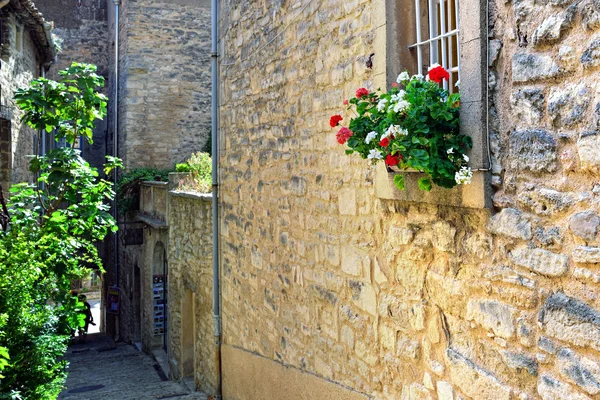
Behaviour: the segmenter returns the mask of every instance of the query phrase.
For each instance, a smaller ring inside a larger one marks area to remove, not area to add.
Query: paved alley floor
[[[122,343],[114,343],[111,338],[100,335],[93,335],[88,337],[88,344],[76,344],[70,347],[66,356],[70,364],[66,388],[60,395],[58,399],[79,400],[131,400],[154,399],[194,400],[208,400],[203,393],[191,393],[185,384],[167,380],[157,363],[149,356],[140,352],[133,346]]]

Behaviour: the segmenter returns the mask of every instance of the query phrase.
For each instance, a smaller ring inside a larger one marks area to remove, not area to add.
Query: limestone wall
[[[210,135],[210,3],[205,0],[182,1],[140,0],[127,0],[121,8],[121,55],[122,53],[120,84],[123,90],[119,112],[121,120],[119,131],[120,155],[124,160],[126,168],[153,166],[168,168],[186,160],[192,152],[200,151]]]
[[[375,0],[307,2],[222,2],[223,43],[221,128],[222,288],[225,348],[240,349],[272,361],[261,364],[266,371],[303,371],[316,380],[327,380],[375,398],[430,399],[589,399],[600,394],[600,301],[598,294],[600,251],[598,237],[600,93],[597,80],[600,64],[600,4],[597,0],[536,2],[532,0],[490,1],[490,132],[493,154],[494,209],[472,209],[377,199],[373,190],[374,171],[361,159],[346,156],[328,125],[329,116],[342,110],[342,102],[360,86],[372,87],[372,71],[363,64],[373,49]],[[292,385],[263,390],[264,398],[301,398],[301,388]],[[237,381],[225,373],[224,390],[236,399],[252,399],[252,387],[229,389]],[[224,371],[235,361],[223,359]]]
[[[68,0],[43,0],[36,3],[46,20],[54,22],[54,32],[62,42],[62,51],[58,53],[56,62],[47,73],[47,78],[58,80],[58,71],[67,68],[73,62],[93,63],[98,67],[98,74],[106,78],[106,85],[103,91],[112,100],[112,93],[108,92],[109,53],[111,49],[108,42],[107,0],[82,0],[81,2]],[[90,145],[86,141],[83,145],[83,156],[93,166],[98,168],[105,163],[105,154],[112,154],[112,149],[107,148],[106,137],[106,131],[107,127],[106,120],[96,122],[97,127],[94,131],[94,143]]]
[[[40,68],[40,63],[38,59],[38,52],[28,31],[13,13],[6,13],[3,22],[6,26],[7,40],[7,46],[2,50],[0,74],[1,105],[6,107],[2,117],[10,121],[10,130],[4,130],[9,127],[4,125],[0,140],[0,183],[4,187],[5,196],[8,196],[9,184],[14,183],[25,182],[34,179],[29,172],[29,160],[28,156],[34,154],[36,132],[21,123],[22,112],[17,108],[13,99],[14,94],[17,89],[29,85],[30,81],[39,76]],[[17,34],[22,35],[22,42],[17,42]]]
[[[176,380],[186,375],[183,368],[186,356],[193,364],[196,387],[208,394],[215,394],[216,380],[216,358],[213,332],[212,271],[212,231],[211,214],[212,196],[172,191],[169,195],[169,250],[168,254],[169,266],[169,309],[170,353],[171,373]],[[182,326],[186,323],[191,323],[194,328],[188,330]],[[195,313],[185,313],[184,307],[190,307]],[[193,340],[185,338],[193,331]],[[190,296],[193,300],[193,304],[189,304]],[[194,314],[193,321],[189,319]]]

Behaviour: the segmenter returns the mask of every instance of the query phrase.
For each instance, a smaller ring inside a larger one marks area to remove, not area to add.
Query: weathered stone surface
[[[523,353],[519,353],[508,351],[502,351],[501,353],[503,357],[505,362],[508,367],[517,371],[526,370],[531,376],[537,376],[538,372],[538,361],[533,357],[529,355]]]
[[[431,394],[427,389],[427,388],[422,385],[417,383],[412,383],[414,384],[404,386],[400,400],[432,400],[433,398]]]
[[[581,62],[584,68],[594,68],[600,66],[600,39],[592,41],[584,52],[581,57]]]
[[[510,99],[513,112],[515,113],[516,120],[525,127],[534,127],[540,124],[544,114],[545,98],[543,91],[539,89],[520,89],[512,94]]]
[[[600,364],[585,357],[581,357],[573,351],[569,349],[563,348],[557,352],[558,367],[561,375],[572,383],[583,388],[588,394],[595,395],[600,393]]]
[[[577,10],[577,5],[570,6],[562,13],[552,15],[544,20],[540,26],[535,31],[533,35],[533,45],[539,45],[549,44],[559,40],[564,32],[573,25],[573,21]]]
[[[600,312],[579,300],[565,295],[564,293],[559,292],[552,295],[547,299],[539,313],[538,319],[547,335],[573,344],[581,347],[586,346],[590,346],[597,350],[600,350]]]
[[[577,144],[581,168],[593,172],[599,172],[600,168],[600,154],[597,150],[600,146],[600,132],[596,131],[592,131],[590,132],[583,132],[578,141]]]
[[[437,249],[441,251],[448,252],[455,252],[455,237],[457,232],[456,228],[449,223],[444,221],[439,221],[434,224],[432,228],[433,232],[432,241],[433,246]]]
[[[531,222],[519,211],[517,209],[507,208],[502,210],[491,218],[490,223],[490,231],[495,234],[507,236],[519,239],[528,240],[532,238]]]
[[[515,131],[510,134],[510,157],[511,167],[517,171],[530,171],[535,173],[548,172],[554,172],[557,168],[557,145],[553,137],[547,131],[539,129],[529,130]]]
[[[493,66],[496,62],[500,53],[500,51],[502,48],[502,41],[501,41],[497,39],[494,39],[489,41],[489,51],[488,62],[490,66]]]
[[[515,264],[546,276],[556,277],[565,275],[568,268],[568,257],[564,255],[551,252],[546,250],[540,249],[519,248],[510,252],[509,257]]]
[[[514,82],[532,82],[557,77],[563,73],[557,63],[550,56],[524,53],[518,53],[513,56],[512,63],[512,78]]]
[[[561,399],[578,400],[592,400],[587,396],[576,392],[567,384],[558,380],[550,375],[544,374],[539,377],[537,389],[538,393],[543,400],[557,400]]]
[[[574,70],[579,62],[579,58],[572,46],[564,45],[559,48],[558,58],[562,67],[568,70]]]
[[[409,227],[397,226],[392,226],[389,230],[388,238],[387,238],[389,242],[393,245],[404,245],[408,244],[413,240],[414,236],[414,230]]]
[[[453,388],[451,384],[445,381],[438,381],[436,387],[437,385],[437,390],[438,400],[454,400],[454,395]]]
[[[504,385],[494,376],[489,372],[484,370],[475,364],[469,359],[451,348],[448,348],[446,352],[446,361],[452,380],[460,389],[465,394],[472,398],[490,399],[499,400],[511,400],[512,390]]]
[[[351,292],[352,299],[355,305],[364,311],[374,316],[377,315],[377,296],[375,290],[372,285],[363,282],[350,280],[349,285]]]
[[[515,334],[516,330],[514,321],[517,311],[514,307],[492,300],[469,300],[467,307],[467,312],[466,319],[477,323],[487,330],[492,330],[497,335],[504,338],[512,338]]]
[[[529,191],[525,191],[518,194],[518,200],[520,204],[539,215],[552,215],[558,212],[563,211],[569,207],[574,203],[574,198],[572,194],[560,192],[555,190],[542,187],[538,188],[536,187]]]
[[[573,261],[580,263],[593,263],[595,264],[600,263],[600,247],[579,246],[574,250],[573,255]]]
[[[600,225],[600,217],[595,211],[591,211],[586,211],[577,213],[571,216],[569,221],[569,225],[572,232],[577,236],[587,241],[595,240],[597,230]]]
[[[583,26],[588,30],[595,30],[600,28],[600,0],[586,0],[583,5],[581,10],[582,20]]]
[[[589,104],[590,98],[590,93],[588,89],[585,85],[581,85],[562,89],[551,92],[548,101],[548,111],[553,122],[556,127],[569,127],[581,122]]]

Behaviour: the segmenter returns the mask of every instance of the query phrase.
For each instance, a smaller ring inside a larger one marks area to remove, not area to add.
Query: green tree
[[[117,229],[109,204],[114,195],[111,183],[101,177],[96,169],[91,167],[72,146],[80,135],[91,142],[94,121],[106,115],[107,98],[97,90],[104,85],[104,78],[96,74],[96,66],[74,63],[60,73],[61,78],[59,82],[41,78],[32,81],[29,87],[18,90],[15,96],[16,103],[24,112],[23,121],[33,129],[54,132],[56,140],[64,138],[69,147],[53,149],[43,156],[34,156],[30,163],[30,170],[37,178],[35,184],[21,183],[12,186],[4,214],[9,220],[8,226],[0,234],[0,370],[4,376],[0,378],[0,398],[23,399],[55,399],[63,388],[66,377],[66,361],[62,360],[74,329],[83,324],[83,316],[77,312],[83,305],[70,292],[70,283],[87,275],[93,266],[103,269],[96,246],[109,232]],[[119,160],[109,157],[104,171],[108,176],[114,168],[121,166]]]

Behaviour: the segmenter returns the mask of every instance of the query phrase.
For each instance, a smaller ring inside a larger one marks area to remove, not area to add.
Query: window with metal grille
[[[417,71],[426,76],[428,66],[435,64],[441,65],[450,72],[450,81],[443,81],[444,88],[452,92],[457,91],[456,84],[460,78],[459,18],[459,0],[415,0],[415,19],[416,43],[407,47],[416,53],[417,63]]]

